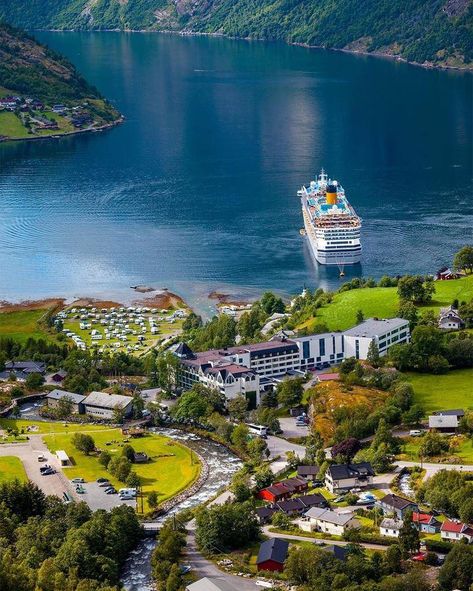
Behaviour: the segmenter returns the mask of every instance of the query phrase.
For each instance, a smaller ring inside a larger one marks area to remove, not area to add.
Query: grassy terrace
[[[332,303],[319,309],[317,317],[327,324],[330,330],[346,330],[356,324],[356,314],[358,310],[362,310],[365,318],[372,317],[388,318],[396,315],[399,303],[397,292],[397,288],[366,288],[347,291],[335,295]],[[421,307],[421,311],[432,310],[437,313],[440,308],[450,305],[454,299],[467,301],[473,298],[473,276],[468,276],[456,280],[435,282],[436,291],[430,305]],[[297,328],[303,328],[313,320],[309,319]]]
[[[454,452],[448,452],[440,457],[428,458],[423,458],[423,462],[438,463],[450,463],[473,464],[473,443],[471,439],[461,436],[454,439],[458,442],[458,446]],[[422,438],[407,438],[401,454],[400,459],[409,461],[420,462],[419,449],[422,442]]]
[[[157,492],[160,503],[174,496],[187,487],[196,479],[200,471],[200,462],[188,448],[166,437],[153,434],[149,434],[141,438],[129,441],[135,451],[144,452],[151,458],[147,464],[134,464],[133,469],[140,477],[145,494],[153,490]],[[107,477],[117,489],[126,486],[109,474],[99,462],[96,456],[87,456],[75,449],[71,442],[72,435],[68,433],[56,433],[42,437],[50,451],[65,450],[71,459],[74,466],[63,468],[64,474],[69,478],[81,477],[88,481],[93,481],[100,477]],[[124,439],[120,429],[102,429],[90,433],[99,449],[106,450],[112,455],[120,454]],[[87,425],[83,432],[88,429]]]
[[[15,429],[21,432],[32,434],[61,434],[78,432],[85,432],[93,434],[94,431],[110,431],[110,427],[102,425],[96,425],[46,421],[34,421],[23,419],[8,419],[0,418],[0,429]]]
[[[473,409],[473,368],[450,371],[443,375],[408,373],[407,376],[413,387],[415,393],[414,402],[423,406],[427,414],[434,411],[459,408],[468,409]]]
[[[0,484],[12,480],[17,479],[23,482],[27,482],[27,476],[21,461],[17,458],[13,456],[6,456],[4,457],[0,457]]]
[[[0,312],[0,337],[7,337],[12,338],[19,342],[25,342],[29,337],[37,339],[42,338],[55,343],[54,336],[41,327],[40,322],[41,318],[47,313],[48,308],[42,308],[31,310],[22,310],[7,312]]]

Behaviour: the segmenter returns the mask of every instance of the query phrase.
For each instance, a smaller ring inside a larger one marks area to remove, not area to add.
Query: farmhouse
[[[70,402],[72,406],[72,412],[75,413],[82,414],[86,411],[83,403],[86,397],[82,395],[58,389],[55,389],[48,393],[47,397],[47,401],[48,407],[53,408],[58,408],[61,400],[66,400]]]
[[[473,543],[473,526],[461,522],[456,520],[448,520],[448,519],[441,524],[440,532],[442,540],[453,542],[458,541],[465,539],[469,543]]]
[[[463,409],[455,409],[453,410],[445,410],[436,412],[429,416],[429,428],[437,430],[437,431],[451,433],[456,431],[459,425],[461,419],[465,414]]]
[[[366,487],[372,484],[375,473],[369,461],[353,464],[334,464],[329,466],[326,472],[325,481],[326,488],[332,493],[345,490],[349,490],[356,487]]]
[[[399,537],[399,533],[403,523],[396,519],[388,518],[384,518],[381,523],[379,529],[380,535],[390,537]]]
[[[289,543],[286,541],[279,538],[272,538],[261,543],[258,555],[256,562],[258,571],[263,570],[282,572],[284,569],[284,563],[288,554]]]
[[[125,417],[127,417],[131,414],[132,408],[132,399],[131,397],[94,391],[86,397],[86,398],[83,402],[86,414],[97,418],[109,420],[114,417],[114,413],[117,409],[124,412]]]
[[[459,314],[457,310],[450,306],[451,307],[441,309],[439,314],[438,325],[440,329],[449,330],[459,330],[464,328],[465,324],[463,320]]]
[[[301,529],[308,531],[318,531],[329,534],[342,536],[347,530],[360,527],[360,523],[351,512],[342,514],[337,513],[331,510],[321,508],[313,507],[305,515],[306,519],[302,519],[298,522]]]
[[[393,515],[397,519],[402,520],[408,511],[418,511],[418,504],[412,501],[394,494],[389,494],[380,499],[379,506],[385,515]]]

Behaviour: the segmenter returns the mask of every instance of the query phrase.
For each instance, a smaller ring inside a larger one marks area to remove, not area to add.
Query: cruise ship
[[[335,180],[330,179],[323,169],[315,182],[311,181],[308,187],[304,186],[297,192],[301,199],[305,230],[301,232],[307,236],[311,252],[318,263],[325,265],[337,265],[342,273],[344,266],[359,263],[361,258],[362,248],[360,239],[361,225],[361,219],[347,199],[343,187]]]

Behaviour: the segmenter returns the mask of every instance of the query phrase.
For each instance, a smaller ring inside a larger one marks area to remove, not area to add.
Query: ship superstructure
[[[336,265],[341,269],[345,266],[360,262],[362,250],[360,238],[361,228],[361,220],[346,197],[344,189],[338,181],[330,179],[323,169],[316,180],[311,182],[308,187],[304,186],[298,192],[301,200],[305,231],[312,254],[319,263],[325,265]]]

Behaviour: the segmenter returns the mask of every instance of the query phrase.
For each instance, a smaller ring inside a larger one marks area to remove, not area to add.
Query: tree
[[[90,435],[77,432],[73,434],[71,441],[74,447],[85,454],[85,455],[89,455],[91,453],[95,450],[95,444],[94,439]]]
[[[453,548],[447,555],[444,565],[440,569],[438,580],[440,588],[444,590],[458,589],[462,591],[469,591],[473,582],[473,547],[465,544],[456,544]]]
[[[134,462],[135,451],[133,447],[129,444],[125,444],[122,449],[121,454],[122,456],[126,458],[132,463]]]
[[[257,518],[251,503],[229,503],[221,505],[216,505],[200,509],[196,516],[196,540],[199,548],[206,552],[217,553],[225,552],[245,546],[259,538],[260,530]]]
[[[270,390],[263,394],[261,398],[261,405],[262,407],[271,408],[277,408],[278,404],[278,400],[276,390],[274,389],[270,389]]]
[[[152,509],[156,508],[158,505],[158,495],[156,491],[150,491],[147,496],[148,506]]]
[[[145,404],[143,399],[139,394],[135,394],[133,397],[133,418],[136,419],[141,419],[143,415],[143,412]]]
[[[409,321],[411,332],[417,324],[418,320],[418,310],[414,303],[411,301],[402,300],[397,313],[398,317],[402,318]]]
[[[363,311],[360,309],[359,309],[356,314],[356,324],[361,324],[365,319]]]
[[[239,421],[243,421],[245,420],[248,407],[248,402],[245,396],[241,395],[237,395],[237,396],[227,401],[227,408],[229,415],[232,420]]]
[[[280,511],[276,511],[271,518],[271,523],[274,527],[285,530],[289,530],[292,524],[290,517],[284,513]]]
[[[40,388],[44,383],[44,378],[40,373],[34,372],[28,375],[25,381],[25,384],[28,390],[36,390]]]
[[[467,245],[463,247],[455,254],[453,264],[455,269],[460,270],[471,273],[473,272],[473,245]]]
[[[207,401],[197,392],[193,390],[188,391],[183,393],[172,410],[172,413],[175,419],[183,421],[194,420],[198,420],[208,415],[210,410]]]
[[[401,572],[402,568],[401,560],[402,558],[401,548],[400,548],[399,544],[390,545],[384,554],[384,560],[385,568],[388,573],[397,573]]]
[[[332,458],[340,458],[342,463],[350,463],[353,459],[356,454],[361,448],[361,444],[359,440],[355,438],[351,437],[333,445],[331,452]]]
[[[403,424],[410,427],[418,425],[421,421],[424,415],[424,411],[422,407],[417,404],[413,404],[409,410],[405,411],[402,415],[402,420]]]
[[[244,502],[250,499],[252,495],[251,490],[249,484],[249,480],[247,476],[237,473],[232,482],[231,489],[234,495],[236,502]]]
[[[259,490],[268,486],[271,485],[274,480],[274,475],[271,470],[269,466],[263,465],[256,470],[254,474],[254,480],[256,488]]]
[[[301,402],[304,391],[303,386],[303,378],[289,378],[291,379],[286,379],[279,383],[277,387],[277,392],[278,402],[282,405],[288,408],[298,406]]]
[[[381,359],[379,351],[379,347],[374,339],[370,342],[368,349],[367,356],[367,360],[369,364],[376,368],[379,367],[380,361]]]
[[[429,432],[424,436],[421,444],[419,448],[419,455],[422,457],[430,457],[439,456],[449,450],[449,443],[447,439],[443,437],[439,434],[434,432]]]
[[[60,398],[57,402],[56,412],[57,414],[57,418],[64,419],[70,416],[73,412],[73,403],[71,399],[67,396]]]
[[[256,437],[252,439],[247,443],[247,452],[251,459],[254,464],[258,465],[261,461],[264,453],[267,448],[267,444],[261,437]]]
[[[402,526],[399,531],[398,543],[403,557],[408,558],[413,553],[419,550],[420,544],[419,532],[415,524],[412,519],[412,512],[408,511],[405,515]]]
[[[125,418],[125,411],[120,405],[116,405],[114,409],[113,408],[112,418],[112,422],[119,425],[123,423]]]
[[[181,580],[179,568],[178,564],[172,564],[171,570],[166,582],[166,591],[179,591],[181,588]]]
[[[271,292],[265,292],[261,298],[260,302],[261,306],[264,311],[268,316],[277,313],[285,313],[285,306],[281,298],[277,297]]]
[[[247,448],[247,444],[249,437],[249,431],[248,427],[244,424],[240,424],[235,427],[232,433],[231,440],[233,445],[241,452],[246,452]]]
[[[131,470],[128,475],[125,482],[128,487],[135,488],[139,488],[141,485],[141,480],[137,473],[132,470]]]
[[[431,301],[435,288],[432,282],[426,280],[421,276],[414,276],[406,275],[399,280],[397,291],[401,301],[409,301],[420,304],[421,303],[425,304]]]
[[[110,453],[108,451],[104,450],[103,452],[102,450],[98,458],[99,463],[106,468],[107,468],[110,461],[112,457]]]
[[[169,393],[174,389],[177,383],[178,375],[180,367],[180,361],[172,352],[168,351],[159,355],[156,360],[157,374],[157,379],[158,385],[162,388],[164,392]]]
[[[462,504],[459,509],[459,516],[461,520],[465,523],[473,523],[473,498],[469,497]],[[471,495],[471,490],[470,493]]]
[[[129,460],[125,457],[114,456],[109,463],[108,467],[108,471],[119,480],[122,482],[126,482],[126,480],[131,471],[132,466]]]

